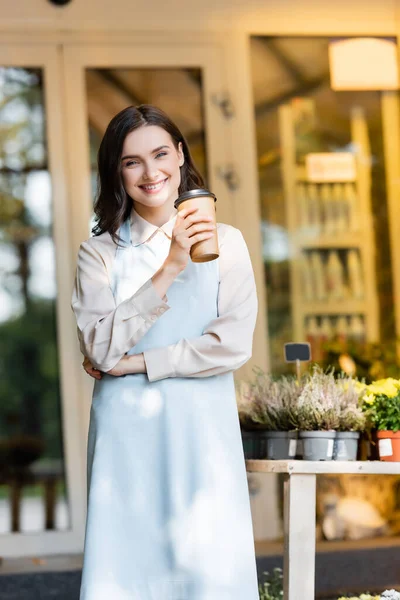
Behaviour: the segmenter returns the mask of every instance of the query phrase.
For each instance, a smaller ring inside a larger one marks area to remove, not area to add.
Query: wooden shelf
[[[297,244],[300,249],[355,249],[359,248],[362,242],[362,237],[360,232],[348,232],[344,233],[340,233],[333,235],[324,235],[313,238],[309,236],[307,237],[301,235],[296,240]]]
[[[327,300],[310,302],[303,300],[298,310],[302,316],[316,316],[323,315],[321,316],[338,315],[362,315],[367,313],[366,301],[358,300],[344,299],[335,301]]]

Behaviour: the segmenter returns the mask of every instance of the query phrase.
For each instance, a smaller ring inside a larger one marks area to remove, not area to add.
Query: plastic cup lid
[[[180,195],[176,201],[174,203],[174,207],[176,208],[183,202],[189,199],[200,197],[208,196],[214,198],[214,202],[216,202],[216,197],[213,193],[206,189],[192,189]]]

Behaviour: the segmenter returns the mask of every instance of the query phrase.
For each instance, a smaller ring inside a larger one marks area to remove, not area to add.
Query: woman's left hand
[[[124,355],[121,359],[112,369],[106,372],[109,375],[119,377],[128,374],[133,374],[146,373],[146,369],[143,354],[137,355]],[[96,379],[100,380],[104,373],[95,368],[86,356],[82,364],[87,374]]]

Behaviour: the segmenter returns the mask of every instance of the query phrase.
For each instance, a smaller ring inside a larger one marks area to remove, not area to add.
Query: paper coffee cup
[[[180,195],[174,204],[175,208],[179,211],[185,208],[198,208],[198,214],[209,216],[213,218],[214,225],[216,222],[216,216],[215,205],[216,199],[215,195],[208,190],[204,189],[194,189]],[[206,240],[198,242],[192,246],[190,255],[193,262],[208,262],[214,260],[219,257],[219,251],[217,230],[215,229],[212,237]]]

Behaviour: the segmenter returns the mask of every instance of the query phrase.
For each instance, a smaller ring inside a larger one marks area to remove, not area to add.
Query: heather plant
[[[364,431],[366,427],[366,415],[362,408],[362,403],[361,398],[364,390],[364,386],[350,377],[340,377],[337,381],[337,385],[342,388],[342,394],[340,406],[339,422],[338,431]]]
[[[275,431],[287,431],[293,429],[293,415],[295,407],[301,388],[294,377],[282,377],[278,379],[274,379],[271,375],[259,369],[255,374],[255,378],[252,384],[248,387],[247,398],[247,416],[252,422],[266,430]]]
[[[311,373],[307,374],[303,377],[303,383],[301,392],[297,400],[295,411],[292,415],[292,422],[294,427],[302,431],[334,430],[338,429],[340,422],[340,415],[344,392],[342,387],[338,385],[335,379],[333,370],[325,372],[317,365],[314,365]]]

